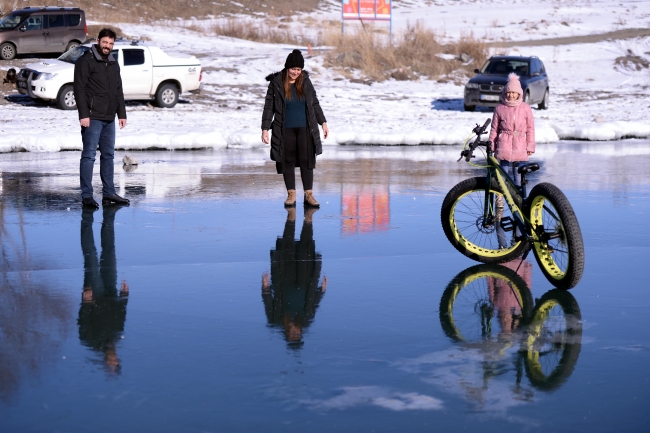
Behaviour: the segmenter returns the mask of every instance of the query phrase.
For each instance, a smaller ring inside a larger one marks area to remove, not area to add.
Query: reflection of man
[[[103,353],[105,367],[111,372],[119,371],[120,364],[116,351],[116,342],[120,337],[124,329],[129,288],[126,282],[122,282],[119,295],[117,289],[117,276],[114,225],[115,214],[121,207],[117,205],[103,207],[103,220],[101,228],[101,255],[98,261],[93,232],[93,215],[94,209],[86,208],[82,211],[81,230],[81,244],[84,257],[84,284],[81,304],[78,321],[79,329],[79,337],[82,343],[94,350]]]
[[[318,209],[310,208],[305,210],[305,216],[299,241],[294,241],[296,212],[295,208],[289,208],[283,236],[276,239],[276,248],[270,252],[271,264],[271,273],[269,282],[269,274],[264,274],[262,278],[262,296],[267,317],[270,324],[283,328],[287,342],[292,348],[299,348],[302,344],[302,337],[303,331],[313,320],[320,301],[326,290],[327,284],[327,277],[323,277],[322,285],[318,287],[321,270],[321,255],[316,252],[313,236],[312,215]]]
[[[113,30],[105,28],[100,31],[95,45],[76,61],[74,73],[74,93],[80,122],[83,147],[80,163],[80,183],[83,206],[98,208],[98,204],[93,197],[92,177],[96,152],[98,147],[101,154],[100,161],[100,174],[102,185],[103,204],[117,203],[128,204],[128,200],[116,194],[113,179],[114,172],[115,118],[117,113],[120,128],[125,128],[127,121],[119,65],[111,53],[116,36]]]

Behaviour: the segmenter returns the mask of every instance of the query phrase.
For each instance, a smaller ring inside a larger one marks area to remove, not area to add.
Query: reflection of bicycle
[[[522,358],[526,374],[532,385],[543,390],[557,389],[572,373],[581,349],[582,328],[580,310],[575,298],[565,291],[554,289],[543,295],[534,306],[530,290],[523,278],[508,268],[498,265],[483,264],[469,268],[457,275],[448,285],[440,301],[440,319],[443,330],[448,337],[466,346],[494,354],[502,354],[509,348],[519,344],[517,366],[519,383]]]
[[[517,170],[521,177],[521,187],[516,186],[515,182],[500,166],[499,162],[493,155],[490,141],[480,141],[490,122],[489,118],[483,126],[476,126],[473,131],[477,138],[460,153],[468,163],[474,156],[474,150],[482,145],[487,150],[487,176],[467,179],[453,187],[444,199],[441,212],[442,226],[447,237],[454,247],[466,256],[483,263],[502,263],[528,253],[532,249],[538,263],[547,279],[557,288],[570,289],[580,281],[584,265],[584,252],[581,231],[575,214],[566,196],[555,186],[549,183],[541,183],[535,186],[527,198],[526,191],[526,175],[539,169],[539,163],[520,164]]]

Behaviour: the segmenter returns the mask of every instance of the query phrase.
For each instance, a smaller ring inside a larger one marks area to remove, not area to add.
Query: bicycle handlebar
[[[475,141],[469,144],[469,148],[461,151],[461,155],[457,162],[464,158],[468,163],[472,157],[474,158],[473,152],[476,147],[483,146],[487,148],[491,147],[491,143],[489,140],[485,141],[480,141],[481,135],[485,133],[487,128],[491,124],[491,119],[488,118],[485,123],[481,127],[477,124],[472,131],[477,137]]]
[[[491,123],[491,119],[488,118],[484,124],[483,126],[479,127],[478,123],[473,130],[473,131],[479,138],[480,140],[480,135],[484,134],[487,128],[490,124]]]

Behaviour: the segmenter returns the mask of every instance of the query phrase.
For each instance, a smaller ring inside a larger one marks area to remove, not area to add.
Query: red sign
[[[353,19],[357,20],[361,19],[366,20],[391,20],[391,0],[342,0],[343,14],[343,19]]]

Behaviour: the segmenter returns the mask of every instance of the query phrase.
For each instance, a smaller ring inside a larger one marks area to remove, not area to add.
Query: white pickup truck
[[[200,62],[195,56],[172,57],[157,47],[134,41],[121,41],[117,40],[112,53],[119,63],[125,100],[149,100],[153,98],[159,107],[170,108],[177,104],[181,92],[199,92],[202,75]],[[20,93],[28,95],[33,98],[56,102],[59,108],[66,110],[77,109],[73,91],[74,65],[77,59],[92,47],[92,42],[71,49],[56,59],[46,60],[28,65],[17,74],[17,88]]]

